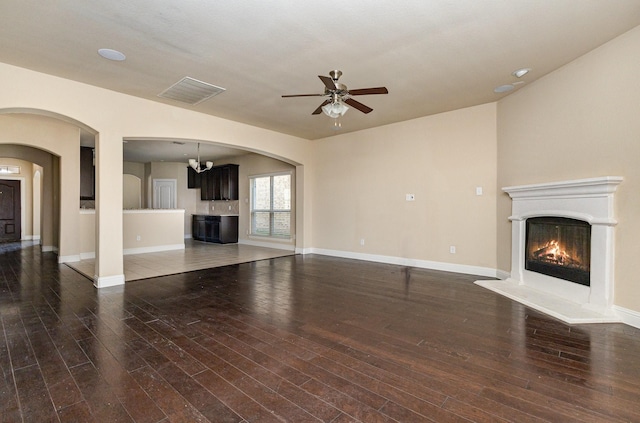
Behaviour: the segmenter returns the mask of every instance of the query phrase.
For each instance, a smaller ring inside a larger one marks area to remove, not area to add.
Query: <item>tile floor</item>
[[[221,244],[207,243],[185,239],[185,249],[170,251],[129,255],[124,255],[124,264],[125,282],[204,269],[292,255],[292,251],[254,246],[242,244]],[[70,267],[93,280],[94,273],[95,259],[89,259],[66,264]]]

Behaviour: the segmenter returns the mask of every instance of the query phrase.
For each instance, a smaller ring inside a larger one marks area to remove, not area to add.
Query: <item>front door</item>
[[[19,241],[21,237],[21,215],[20,181],[14,180],[0,180],[0,242]]]

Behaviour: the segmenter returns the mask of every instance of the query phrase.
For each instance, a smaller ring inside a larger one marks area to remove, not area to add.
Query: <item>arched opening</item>
[[[12,144],[0,144],[0,165],[13,167],[16,172],[1,175],[0,180],[15,181],[19,183],[19,226],[16,230],[16,240],[27,241],[32,240],[36,241],[41,245],[42,251],[58,251],[59,220],[55,217],[57,216],[55,199],[60,187],[54,182],[59,180],[59,157],[46,151],[24,145]]]
[[[87,275],[97,281],[101,273],[116,274],[114,278],[99,286],[122,283],[124,278],[122,269],[122,278],[117,277],[119,259],[122,267],[123,248],[119,249],[113,238],[119,232],[112,230],[119,227],[117,220],[109,221],[113,214],[101,220],[107,220],[109,240],[102,240],[103,249],[108,251],[109,270],[101,270],[99,266],[99,237],[106,234],[104,228],[99,229],[97,212],[88,219],[89,210],[79,208],[80,188],[79,176],[80,146],[91,145],[99,155],[100,147],[98,140],[105,140],[112,153],[117,140],[135,142],[141,138],[119,138],[108,133],[106,138],[88,126],[67,117],[44,111],[23,109],[5,109],[0,112],[0,145],[4,148],[19,146],[46,154],[49,158],[45,164],[40,160],[33,160],[41,167],[39,177],[41,193],[40,236],[44,251],[50,250],[58,252],[58,262],[73,263],[85,258],[95,258],[95,265]],[[243,166],[243,178],[247,178],[249,174],[261,173],[261,168],[267,162],[276,162],[288,166],[295,175],[297,170],[302,170],[302,166],[281,157],[274,157],[265,152],[238,147],[253,165],[255,170],[249,170],[247,166]],[[145,207],[148,203],[148,175],[154,171],[153,166],[144,164],[140,186],[140,206],[135,203],[132,207]],[[115,166],[107,171],[116,179],[123,178],[119,194],[124,206],[125,176],[128,172],[125,162],[122,171]],[[295,230],[301,220],[296,218],[301,212],[301,207],[296,207],[293,222],[294,233],[287,245],[293,252],[300,237]],[[197,212],[199,207],[215,210],[220,206],[228,208],[230,204],[199,203],[191,206]],[[248,195],[246,190],[237,201],[237,209],[245,212],[248,201]],[[184,156],[180,161],[172,163],[186,175],[188,157]],[[199,140],[187,140],[194,148],[198,141],[213,145],[215,141]],[[185,218],[184,225],[185,234],[190,235],[191,224]],[[240,233],[247,235],[246,222],[243,218]],[[102,167],[110,167],[114,164],[111,155]],[[247,239],[247,243],[264,244],[263,240]],[[113,184],[109,180],[106,186],[113,195]],[[95,206],[100,200],[100,192],[96,191]],[[119,241],[121,246],[125,237],[121,234]],[[121,251],[116,259],[112,253],[116,251]],[[154,140],[172,142],[172,139],[159,139]],[[295,196],[302,190],[294,188]],[[119,175],[112,174],[117,168]],[[225,143],[218,144],[230,148]],[[29,155],[20,157],[28,159]],[[85,220],[91,224],[83,224]]]

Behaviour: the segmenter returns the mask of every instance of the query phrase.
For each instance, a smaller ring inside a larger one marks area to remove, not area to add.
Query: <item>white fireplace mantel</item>
[[[503,281],[477,281],[478,284],[569,323],[617,322],[621,321],[613,310],[614,274],[614,229],[617,222],[615,217],[614,196],[616,189],[624,178],[608,176],[604,177],[549,183],[507,187],[502,189],[512,197],[512,214],[509,218],[512,224],[511,273],[509,278]],[[531,217],[555,216],[577,219],[591,224],[591,274],[589,287],[530,271],[525,269],[525,246],[526,220]]]

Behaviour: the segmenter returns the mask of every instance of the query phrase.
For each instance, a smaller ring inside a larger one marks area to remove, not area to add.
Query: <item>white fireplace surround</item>
[[[512,223],[511,271],[509,279],[498,281],[477,281],[476,283],[540,311],[560,319],[568,323],[590,323],[621,322],[620,318],[613,309],[614,277],[614,230],[617,223],[615,216],[614,194],[618,186],[622,181],[622,177],[607,176],[603,177],[530,185],[504,187],[503,191],[507,192],[512,199],[512,215],[508,218]],[[528,218],[545,216],[564,217],[585,221],[591,225],[591,274],[589,287],[531,271],[525,270],[525,244],[526,222]]]

